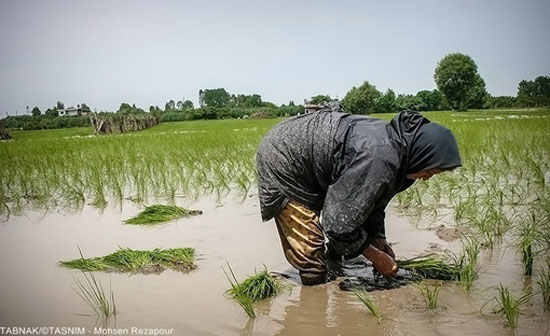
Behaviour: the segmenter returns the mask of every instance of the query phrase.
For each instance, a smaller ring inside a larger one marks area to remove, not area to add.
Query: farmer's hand
[[[372,245],[381,251],[384,252],[390,256],[395,260],[396,256],[393,250],[385,238],[376,238],[371,242],[371,246]]]
[[[375,247],[373,245],[369,245],[363,252],[363,254],[366,258],[372,262],[374,268],[380,272],[384,277],[389,278],[395,276],[397,269],[397,264],[391,256]]]

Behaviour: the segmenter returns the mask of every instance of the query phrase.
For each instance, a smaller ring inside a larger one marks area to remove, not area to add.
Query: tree
[[[52,108],[48,108],[45,112],[45,116],[49,118],[53,118],[58,116],[58,113],[57,106],[53,106]]]
[[[185,110],[190,110],[194,109],[194,105],[192,101],[188,100],[184,100],[182,104],[182,109]]]
[[[117,113],[121,113],[124,114],[129,113],[132,109],[132,107],[127,103],[122,102],[120,106],[117,112]]]
[[[487,93],[484,80],[478,74],[476,77],[474,86],[470,90],[468,94],[468,108],[475,108],[479,109],[484,108],[487,99],[488,93]]]
[[[479,88],[481,76],[479,76],[477,66],[470,56],[459,53],[454,53],[446,56],[439,62],[434,74],[434,79],[438,88],[444,95],[453,109],[462,111],[467,109],[469,104],[476,101],[477,96],[473,98],[472,95],[474,96],[480,92]],[[483,83],[483,91],[484,89],[484,81]]]
[[[204,106],[209,107],[219,108],[228,106],[231,98],[230,94],[223,88],[219,88],[215,89],[204,89]]]
[[[511,96],[498,96],[494,97],[490,95],[488,95],[485,106],[488,108],[511,108],[515,106],[516,104],[516,98]]]
[[[394,91],[390,89],[387,89],[383,96],[381,96],[379,100],[377,102],[375,108],[376,113],[395,112],[397,111],[396,96]]]
[[[421,109],[418,111],[437,111],[442,109],[443,105],[443,100],[444,98],[440,91],[435,89],[431,91],[427,90],[422,90],[416,93],[416,97],[419,101]]]
[[[57,109],[64,109],[64,103],[60,101],[57,101],[56,105],[57,107]]]
[[[170,112],[176,110],[176,103],[172,99],[166,103],[165,106],[165,112]]]
[[[329,95],[317,95],[312,97],[311,96],[310,103],[313,104],[318,104],[316,105],[327,103],[333,100]]]
[[[399,94],[396,100],[396,103],[398,110],[405,110],[424,111],[426,110],[426,106],[424,102],[417,96],[409,94]]]
[[[550,106],[550,77],[546,76],[539,76],[533,81],[522,80],[518,86],[518,90],[517,99],[520,106],[532,107],[535,106]]]
[[[121,104],[118,111],[115,113],[120,114],[126,114],[124,115],[131,114],[139,114],[144,113],[146,112],[142,109],[133,104],[131,106],[127,103],[121,103]]]
[[[343,105],[347,112],[358,114],[369,114],[374,112],[377,101],[381,98],[381,93],[377,90],[375,86],[371,85],[367,80],[362,85],[358,87],[354,87],[349,91],[347,93],[343,100]]]
[[[32,109],[31,113],[33,117],[37,117],[41,115],[41,113],[40,109],[36,106]]]
[[[91,110],[86,103],[82,103],[81,106],[82,111],[85,112],[90,112]]]
[[[199,108],[203,108],[205,106],[204,99],[204,92],[201,88],[199,91]]]

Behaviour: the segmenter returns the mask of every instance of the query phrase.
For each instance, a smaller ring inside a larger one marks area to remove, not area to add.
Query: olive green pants
[[[327,268],[325,261],[325,238],[321,229],[319,219],[319,213],[311,210],[305,206],[293,201],[289,201],[281,211],[275,216],[275,220],[286,259],[292,266],[299,270],[301,279],[304,285],[313,285],[326,282]]]

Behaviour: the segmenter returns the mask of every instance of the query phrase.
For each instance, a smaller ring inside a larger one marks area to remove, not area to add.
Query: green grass
[[[64,267],[86,271],[116,271],[142,273],[160,272],[166,269],[172,269],[178,271],[187,271],[195,268],[194,261],[195,252],[193,248],[179,248],[162,250],[156,249],[148,251],[134,250],[127,248],[121,248],[111,254],[102,257],[90,258],[81,258],[68,261],[60,261],[59,264]]]
[[[376,304],[370,297],[366,291],[358,289],[357,289],[353,291],[354,293],[370,312],[378,319],[379,324],[382,317],[381,311],[380,310]]]
[[[441,281],[434,284],[430,284],[423,282],[417,285],[417,286],[423,297],[426,307],[426,309],[431,310],[438,308],[438,300],[441,287]]]
[[[134,217],[124,221],[125,223],[130,224],[144,225],[155,224],[169,221],[183,217],[185,217],[203,213],[200,211],[194,210],[190,210],[180,207],[173,205],[164,205],[156,204],[158,205],[147,206],[144,210]]]
[[[101,318],[106,319],[117,315],[117,311],[114,294],[110,283],[109,285],[109,294],[106,294],[102,284],[95,276],[93,272],[86,271],[82,271],[84,281],[75,278],[76,288],[72,288],[84,302]]]
[[[439,280],[458,280],[459,267],[456,265],[440,257],[433,255],[417,257],[406,260],[398,260],[397,263],[398,267],[404,269],[415,272],[425,278]]]

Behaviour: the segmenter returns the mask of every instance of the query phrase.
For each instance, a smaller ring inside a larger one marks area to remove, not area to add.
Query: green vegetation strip
[[[155,273],[164,271],[166,269],[172,269],[178,271],[187,271],[195,268],[194,260],[195,252],[194,248],[156,249],[149,251],[134,250],[127,248],[121,248],[113,253],[102,257],[88,258],[81,258],[68,261],[59,261],[60,265],[68,268],[79,269],[85,271],[117,271],[141,273]]]
[[[155,224],[170,221],[178,218],[201,214],[203,212],[199,210],[189,210],[181,207],[170,205],[162,205],[158,204],[156,205],[148,206],[145,210],[141,212],[136,216],[125,221],[124,222],[128,224],[144,225]]]

